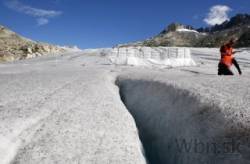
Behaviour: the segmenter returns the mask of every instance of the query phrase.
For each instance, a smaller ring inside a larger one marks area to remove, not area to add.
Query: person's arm
[[[233,54],[234,54],[242,52],[243,51],[234,51]]]
[[[233,61],[233,63],[237,69],[240,75],[242,74],[241,70],[238,63],[234,57],[232,63]]]

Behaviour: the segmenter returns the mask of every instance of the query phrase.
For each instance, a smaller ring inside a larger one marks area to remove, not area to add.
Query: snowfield
[[[198,48],[143,48],[129,48],[117,49],[99,49],[68,53],[57,56],[47,56],[10,63],[0,64],[0,164],[12,163],[19,164],[46,164],[50,163],[71,164],[147,164],[165,164],[169,163],[180,164],[236,164],[250,164],[250,49],[241,49],[242,52],[235,55],[242,69],[243,75],[239,76],[235,70],[235,76],[217,76],[217,65],[220,57],[218,49]]]

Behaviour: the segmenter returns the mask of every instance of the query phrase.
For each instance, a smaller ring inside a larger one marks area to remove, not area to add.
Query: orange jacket
[[[234,56],[233,55],[233,48],[227,45],[223,45],[220,50],[221,54],[221,58],[220,62],[224,64],[229,67],[233,64],[233,60]]]

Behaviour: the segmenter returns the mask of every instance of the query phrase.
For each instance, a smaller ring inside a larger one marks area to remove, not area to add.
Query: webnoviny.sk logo
[[[188,153],[207,154],[212,154],[216,155],[221,154],[239,154],[242,152],[241,147],[241,146],[247,144],[241,140],[236,139],[232,138],[228,139],[229,138],[221,139],[218,141],[213,141],[196,139],[196,138],[191,139],[179,138],[175,138],[177,139],[173,139],[173,141],[169,143],[168,148],[169,149],[173,148],[179,153]],[[248,141],[248,138],[247,140],[244,141]],[[248,144],[249,145],[250,147],[250,144]]]

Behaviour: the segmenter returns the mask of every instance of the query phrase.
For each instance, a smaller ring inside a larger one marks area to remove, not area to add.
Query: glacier
[[[0,64],[0,164],[14,163],[25,164],[62,163],[107,164],[156,164],[166,163],[183,164],[209,163],[218,164],[245,164],[250,163],[250,148],[248,139],[250,135],[250,77],[250,49],[246,48],[240,49],[242,51],[235,55],[242,69],[243,75],[227,76],[217,76],[217,65],[220,57],[218,48],[165,48],[132,47],[128,48],[119,48],[90,49],[65,53],[60,55],[51,55]],[[231,152],[228,147],[232,141],[238,146]],[[177,142],[187,142],[190,148],[179,146]]]

